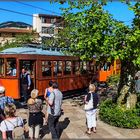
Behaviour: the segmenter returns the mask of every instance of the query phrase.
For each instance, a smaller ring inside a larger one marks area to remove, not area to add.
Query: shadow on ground
[[[62,121],[61,121],[58,123],[57,132],[59,132],[59,138],[60,138],[65,128],[66,129],[67,128],[70,122],[69,118],[67,117]],[[41,134],[40,138],[42,139],[45,135],[50,133],[48,125],[44,125],[44,127],[43,125],[40,133]]]

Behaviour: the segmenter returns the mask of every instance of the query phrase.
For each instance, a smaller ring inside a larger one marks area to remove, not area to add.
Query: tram
[[[46,88],[47,87],[50,80],[57,81],[59,85],[60,90],[63,92],[67,91],[68,92],[79,89],[84,89],[82,88],[88,87],[90,81],[95,80],[95,79],[100,82],[105,82],[110,75],[116,74],[120,73],[120,69],[121,65],[119,60],[116,60],[111,63],[108,63],[104,62],[103,64],[97,65],[95,60],[89,61],[81,61],[79,57],[69,56],[65,54],[58,48],[50,48],[44,49],[41,47],[27,45],[23,47],[13,48],[6,49],[1,52],[0,53],[0,85],[4,86],[6,89],[5,95],[10,96],[15,99],[19,99],[21,98],[20,89],[20,78],[21,70],[23,66],[26,66],[31,77],[31,89],[35,88],[39,90],[39,94],[41,97],[44,93]],[[10,68],[14,66],[16,70],[16,74],[14,75],[9,75]]]
[[[93,73],[96,73],[95,66],[92,62],[86,61],[82,61],[77,57],[72,56],[68,56],[61,52],[61,50],[53,48],[45,49],[35,47],[23,46],[25,47],[12,48],[6,49],[1,52],[0,53],[0,85],[4,86],[6,89],[5,95],[10,96],[15,99],[19,99],[21,98],[20,91],[20,76],[21,70],[23,66],[26,66],[31,77],[32,85],[32,89],[35,88],[39,90],[39,94],[40,96],[44,94],[45,90],[48,85],[49,80],[57,81],[59,85],[60,90],[64,92],[65,91],[70,91],[87,87],[92,78]],[[16,74],[15,75],[11,75],[7,72],[10,70],[11,64],[15,66],[16,70]]]
[[[98,70],[98,77],[97,78],[99,82],[106,82],[108,77],[112,75],[120,74],[121,67],[121,63],[119,59],[115,60],[111,63],[107,62],[105,62],[103,63],[98,66],[99,67]]]

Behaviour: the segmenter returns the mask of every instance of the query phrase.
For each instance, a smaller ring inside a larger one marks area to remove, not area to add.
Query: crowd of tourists
[[[47,109],[46,114],[43,113],[42,108],[43,110],[43,105],[42,100],[38,98],[39,92],[37,89],[33,89],[30,94],[30,98],[27,99],[28,115],[28,121],[27,119],[28,125],[28,129],[26,129],[23,118],[16,115],[16,106],[14,101],[12,98],[5,96],[5,90],[6,90],[2,85],[0,88],[0,124],[1,138],[4,139],[26,139],[24,138],[36,139],[40,138],[40,130],[44,123],[44,120],[48,126],[52,136],[52,139],[58,139],[60,138],[59,127],[58,125],[59,119],[62,113],[62,107],[61,109],[63,96],[61,91],[58,88],[58,83],[54,81],[50,81],[49,83],[49,87],[45,89],[44,95],[44,99],[46,103]],[[86,119],[87,129],[86,134],[90,135],[92,132],[96,133],[96,116],[98,101],[98,96],[96,92],[96,86],[93,84],[89,84],[89,89],[86,95],[84,100],[85,104],[85,108]],[[25,137],[25,134],[28,130],[28,136]]]
[[[61,115],[61,110],[62,100],[63,96],[61,91],[58,89],[58,85],[57,82],[54,82],[50,81],[49,83],[50,87],[45,90],[45,94],[44,94],[47,107],[47,113],[46,118],[42,111],[43,107],[42,100],[38,98],[39,91],[37,89],[33,89],[31,92],[30,97],[27,101],[27,105],[29,113],[27,122],[28,122],[29,129],[28,138],[33,139],[38,139],[40,134],[40,129],[43,125],[43,117],[45,117],[47,124],[48,122],[49,129],[52,135],[52,139],[59,139],[59,129],[57,129],[58,125],[58,122]],[[0,88],[0,127],[1,135],[2,139],[24,139],[25,137],[25,133],[26,129],[25,128],[23,119],[20,117],[16,116],[16,107],[13,99],[9,97],[5,96],[5,90],[6,90],[2,85]]]

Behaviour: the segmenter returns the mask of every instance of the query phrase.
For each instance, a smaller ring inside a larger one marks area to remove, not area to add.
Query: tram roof
[[[0,52],[0,54],[33,54],[44,55],[48,55],[61,56],[65,56],[65,55],[60,49],[59,51],[56,49],[52,49],[50,48],[49,50],[41,49],[43,48],[38,48],[24,47],[17,47],[15,48],[9,48],[4,50]]]

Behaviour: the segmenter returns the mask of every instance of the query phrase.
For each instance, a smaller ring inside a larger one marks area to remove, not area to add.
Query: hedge
[[[127,110],[125,110],[119,107],[110,100],[106,100],[100,104],[100,107],[99,116],[101,120],[113,126],[124,128],[140,128],[140,120],[139,109]]]

